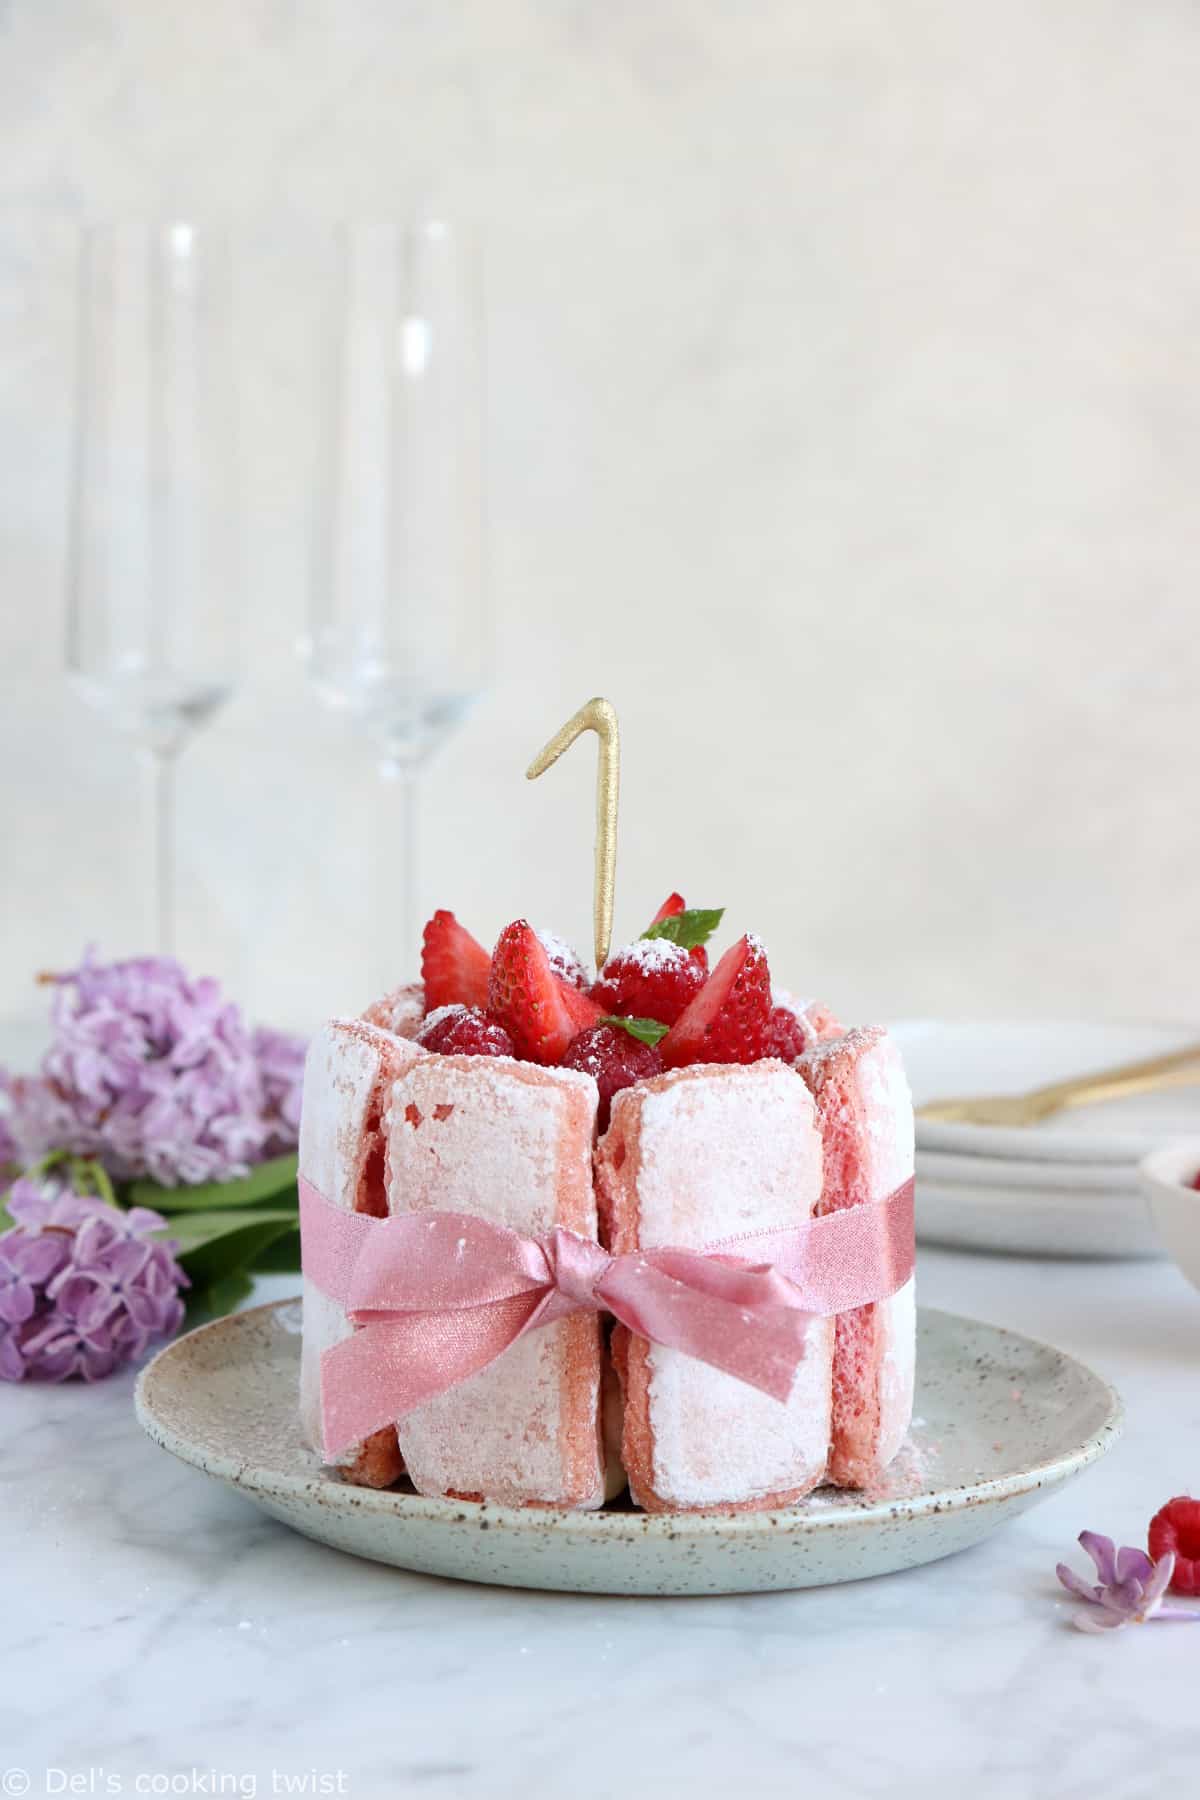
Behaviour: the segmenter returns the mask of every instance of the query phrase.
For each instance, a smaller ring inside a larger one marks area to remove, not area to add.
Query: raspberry
[[[796,1061],[805,1051],[807,1040],[803,1025],[795,1013],[785,1006],[774,1006],[768,1022],[765,1055],[778,1058],[789,1063]]]
[[[562,1060],[562,1066],[584,1072],[594,1077],[601,1092],[596,1126],[601,1133],[609,1126],[612,1097],[621,1090],[661,1072],[663,1065],[659,1050],[642,1042],[618,1026],[600,1024],[583,1031],[573,1039]]]
[[[1200,1191],[1200,1172],[1197,1173],[1191,1185],[1195,1191]]]
[[[600,1008],[585,994],[557,977],[543,943],[528,922],[520,919],[504,929],[493,953],[488,988],[487,1011],[506,1029],[520,1058],[547,1065],[559,1062],[572,1039],[601,1016]]]
[[[590,984],[588,973],[582,960],[572,946],[548,931],[538,930],[537,935],[547,954],[552,970],[557,977],[568,985],[586,993]]]
[[[489,953],[457,921],[453,913],[439,909],[426,925],[423,933],[422,966],[426,1012],[430,1013],[452,1003],[481,1008],[486,1004],[490,965]]]
[[[660,1046],[663,1063],[669,1068],[695,1063],[750,1063],[764,1056],[772,1007],[769,969],[765,952],[759,939],[745,935],[723,955],[705,985],[680,1016]]]
[[[1176,1560],[1170,1587],[1176,1593],[1191,1596],[1200,1595],[1200,1501],[1187,1496],[1177,1496],[1164,1505],[1151,1521],[1148,1532],[1148,1547],[1151,1558],[1157,1562],[1166,1552],[1174,1552]]]
[[[507,1031],[479,1008],[453,1004],[437,1009],[427,1017],[418,1034],[415,1041],[429,1051],[444,1054],[516,1057],[513,1042]]]
[[[591,993],[605,1013],[655,1020],[671,1026],[703,986],[707,973],[688,951],[665,939],[644,939],[621,950],[609,959]]]

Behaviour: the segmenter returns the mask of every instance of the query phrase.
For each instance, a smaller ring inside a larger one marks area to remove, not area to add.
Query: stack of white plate
[[[1022,1253],[1114,1257],[1150,1257],[1164,1254],[1137,1186],[1136,1165],[1141,1156],[1171,1139],[1200,1134],[1199,1085],[1066,1110],[1033,1127],[1006,1128],[916,1120],[917,1236],[929,1243]],[[1042,1084],[1168,1053],[1200,1041],[1198,1027],[1134,1024],[905,1021],[891,1028],[903,1052],[916,1106],[939,1098],[1023,1092]]]

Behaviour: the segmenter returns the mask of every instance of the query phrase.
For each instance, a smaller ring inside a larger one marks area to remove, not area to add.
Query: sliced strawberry
[[[764,948],[757,938],[746,935],[723,954],[706,983],[678,1019],[659,1047],[665,1067],[676,1067],[694,1063],[750,1063],[764,1056],[772,1005],[769,969]]]
[[[600,1019],[600,1009],[589,997],[556,976],[544,946],[528,922],[520,919],[504,929],[493,952],[486,1004],[489,1012],[507,1031],[520,1058],[544,1064],[558,1063],[573,1037]]]
[[[488,952],[456,919],[452,912],[439,909],[425,926],[422,953],[422,973],[426,1014],[452,1004],[486,1008],[490,967]]]
[[[583,992],[571,982],[561,977],[557,977],[562,991],[563,1003],[577,1033],[593,1026],[603,1015],[603,1008],[587,993]]]
[[[686,904],[682,895],[674,891],[659,908],[651,922],[651,928],[666,919],[686,910]]]

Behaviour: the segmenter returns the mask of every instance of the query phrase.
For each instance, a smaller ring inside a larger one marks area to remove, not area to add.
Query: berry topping
[[[423,930],[422,973],[427,1014],[449,1005],[485,1008],[487,1001],[490,961],[487,951],[457,921],[452,911],[438,910]]]
[[[658,910],[651,922],[651,929],[666,919],[685,911],[685,902],[683,896],[674,891],[667,899]]]
[[[415,1041],[430,1051],[448,1055],[499,1056],[512,1057],[516,1054],[512,1040],[507,1031],[479,1008],[452,1004],[438,1009],[427,1017]]]
[[[776,1005],[772,1008],[767,1028],[765,1055],[778,1058],[789,1063],[796,1061],[803,1053],[806,1047],[806,1035],[802,1021],[789,1007]]]
[[[551,968],[558,977],[569,985],[586,992],[590,985],[590,978],[582,960],[572,946],[546,930],[539,930],[537,935],[547,953]]]
[[[583,1031],[573,1039],[563,1058],[563,1066],[593,1075],[601,1092],[596,1126],[601,1133],[609,1126],[612,1097],[621,1090],[661,1072],[664,1065],[658,1050],[616,1024],[600,1023]]]
[[[720,924],[724,913],[724,908],[703,909],[699,908],[685,908],[654,921],[643,935],[646,940],[665,939],[687,948],[706,944]]]
[[[1148,1534],[1148,1547],[1151,1558],[1156,1562],[1166,1553],[1173,1552],[1176,1560],[1170,1586],[1175,1593],[1200,1596],[1200,1501],[1186,1496],[1176,1496],[1160,1509],[1150,1523]]]
[[[604,1012],[654,1019],[672,1026],[705,983],[706,972],[687,950],[664,939],[642,939],[611,956],[591,993]]]
[[[766,955],[760,940],[745,935],[722,956],[708,980],[669,1031],[660,1048],[665,1067],[675,1067],[693,1063],[750,1063],[765,1055],[771,1008],[770,976]]]
[[[544,1064],[558,1063],[571,1040],[601,1016],[601,1009],[589,997],[556,976],[542,942],[528,921],[520,920],[506,927],[499,938],[492,958],[486,1009],[505,1027],[519,1057]]]

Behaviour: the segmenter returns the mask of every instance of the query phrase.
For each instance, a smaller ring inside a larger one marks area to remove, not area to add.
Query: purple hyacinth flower
[[[141,1207],[125,1212],[97,1198],[23,1179],[15,1183],[5,1202],[16,1224],[0,1236],[0,1379],[16,1381],[28,1378],[57,1382],[76,1377],[96,1381],[143,1354],[152,1338],[172,1335],[181,1326],[184,1310],[179,1290],[189,1284],[173,1253],[175,1246],[157,1236],[167,1225],[161,1215]]]
[[[1071,1622],[1080,1630],[1093,1633],[1112,1631],[1130,1623],[1141,1624],[1157,1620],[1200,1620],[1200,1611],[1165,1599],[1175,1567],[1175,1553],[1169,1552],[1155,1562],[1143,1551],[1131,1546],[1116,1548],[1112,1539],[1090,1531],[1082,1531],[1078,1541],[1092,1559],[1100,1581],[1091,1584],[1064,1563],[1058,1563],[1056,1571],[1060,1583],[1086,1606],[1075,1613]]]
[[[190,978],[174,959],[149,956],[103,965],[88,954],[78,969],[54,977],[53,1041],[37,1075],[23,1079],[0,1074],[5,1116],[0,1117],[0,1152],[6,1144],[28,1166],[55,1148],[101,1161],[115,1181],[149,1176],[164,1185],[226,1180],[243,1175],[256,1163],[296,1148],[305,1045],[299,1038],[263,1028],[251,1031],[214,981]]]

